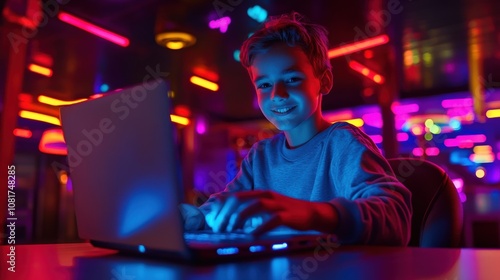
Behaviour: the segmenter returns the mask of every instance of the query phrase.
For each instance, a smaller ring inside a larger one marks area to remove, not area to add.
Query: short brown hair
[[[248,69],[252,64],[256,54],[260,53],[277,43],[285,43],[290,46],[299,46],[307,56],[314,70],[315,77],[321,77],[325,70],[331,70],[331,65],[328,56],[328,31],[322,26],[317,24],[307,23],[303,21],[303,16],[296,12],[292,13],[270,18],[262,27],[248,38],[242,45],[240,52],[240,60],[243,66]]]

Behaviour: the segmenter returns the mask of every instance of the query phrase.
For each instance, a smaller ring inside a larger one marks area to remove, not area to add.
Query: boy
[[[322,95],[329,93],[333,83],[330,63],[327,54],[328,41],[325,29],[318,25],[302,22],[299,14],[293,13],[272,19],[243,43],[240,56],[242,64],[246,68],[255,87],[259,105],[265,117],[283,132],[270,139],[262,140],[253,146],[243,161],[239,172],[222,193],[212,195],[208,201],[198,209],[184,204],[181,208],[187,229],[199,229],[209,227],[216,232],[232,231],[243,228],[258,235],[281,225],[300,230],[315,230],[336,235],[341,243],[392,245],[406,246],[410,238],[411,210],[410,192],[398,182],[388,164],[375,145],[368,136],[355,127],[346,123],[331,124],[322,117],[321,108]],[[249,222],[253,222],[253,228],[248,229]]]

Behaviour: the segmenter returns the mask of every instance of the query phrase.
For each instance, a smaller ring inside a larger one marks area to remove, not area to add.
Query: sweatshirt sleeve
[[[411,192],[397,180],[387,161],[380,153],[378,148],[368,136],[355,127],[347,125],[342,128],[334,153],[331,174],[340,196],[329,201],[338,213],[339,220],[336,232],[340,242],[346,244],[361,244],[406,246],[409,242],[411,230]]]
[[[255,155],[258,148],[259,143],[255,143],[252,147],[248,153],[242,161],[241,166],[236,176],[226,185],[225,189],[221,192],[212,194],[206,202],[199,207],[199,208],[205,216],[210,211],[212,203],[223,193],[228,192],[235,192],[249,190],[253,190],[253,182],[252,159]]]

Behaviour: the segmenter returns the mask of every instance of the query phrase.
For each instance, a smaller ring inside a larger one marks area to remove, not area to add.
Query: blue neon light
[[[273,250],[279,250],[287,248],[287,243],[282,243],[280,244],[273,244],[272,247]]]
[[[238,248],[234,247],[231,247],[227,248],[221,248],[217,249],[217,254],[220,255],[228,255],[235,254],[239,252]]]
[[[250,252],[257,252],[264,251],[265,247],[263,246],[257,245],[253,245],[255,246],[250,246],[249,249]]]
[[[146,250],[145,246],[143,245],[139,245],[138,248],[139,252],[144,253]]]
[[[258,5],[256,5],[248,9],[247,12],[248,16],[257,21],[258,22],[264,22],[266,19],[268,14],[267,11],[260,6]]]

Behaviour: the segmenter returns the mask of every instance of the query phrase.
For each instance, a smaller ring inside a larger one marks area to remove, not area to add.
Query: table
[[[0,279],[35,279],[39,280],[74,279],[136,280],[143,279],[285,279],[293,280],[302,279],[500,279],[500,249],[444,249],[357,246],[341,246],[331,250],[301,252],[289,255],[242,261],[229,262],[212,265],[193,265],[185,263],[176,263],[163,260],[122,255],[110,250],[95,248],[87,243],[71,243],[69,244],[17,245],[15,249],[16,272],[7,271],[9,265],[6,261],[10,246],[2,246]]]

